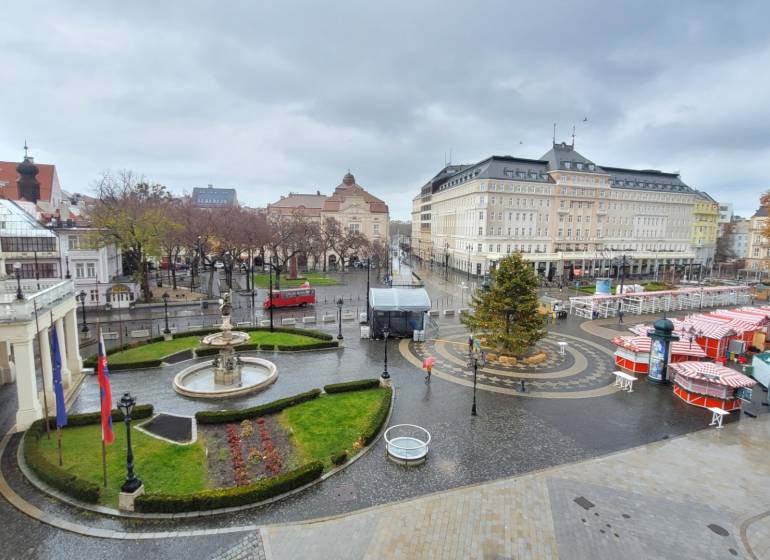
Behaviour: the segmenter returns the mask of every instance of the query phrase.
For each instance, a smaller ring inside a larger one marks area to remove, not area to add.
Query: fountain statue
[[[219,301],[222,320],[220,331],[205,336],[201,341],[204,346],[219,348],[218,355],[210,362],[189,367],[178,374],[174,381],[174,386],[177,391],[188,396],[201,397],[215,397],[235,395],[262,388],[273,382],[277,374],[277,369],[273,363],[260,358],[242,358],[236,355],[235,347],[249,340],[249,333],[232,330],[231,315],[232,311],[231,294],[228,290]],[[213,385],[211,381],[211,372],[213,372]],[[248,374],[244,381],[244,371]]]

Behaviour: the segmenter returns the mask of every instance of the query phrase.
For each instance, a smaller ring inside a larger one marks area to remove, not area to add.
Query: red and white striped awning
[[[755,324],[755,325],[760,326],[764,325],[768,323],[768,312],[758,312],[752,311],[748,309],[718,310],[714,312],[714,314],[721,317],[728,317],[732,319],[738,319]]]
[[[637,336],[633,337],[623,336],[613,338],[612,342],[618,346],[636,353],[649,353],[651,350],[651,345],[652,339],[645,336]],[[671,343],[671,351],[672,355],[688,356],[700,358],[707,356],[703,350],[694,340],[692,344],[688,341],[675,341]]]
[[[688,361],[668,364],[678,374],[688,378],[704,381],[718,385],[726,386],[734,388],[743,387],[750,387],[756,384],[756,381],[736,371],[721,365],[709,362]]]

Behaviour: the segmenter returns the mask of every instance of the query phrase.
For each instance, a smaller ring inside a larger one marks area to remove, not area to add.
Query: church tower
[[[36,204],[40,197],[40,184],[36,177],[40,169],[34,163],[33,158],[28,155],[28,148],[25,140],[24,152],[25,150],[24,160],[15,168],[19,174],[19,178],[17,182],[19,197]]]

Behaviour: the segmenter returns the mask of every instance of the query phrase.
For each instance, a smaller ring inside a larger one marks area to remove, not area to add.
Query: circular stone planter
[[[276,365],[272,362],[261,358],[251,357],[242,357],[242,383],[231,385],[219,385],[214,383],[213,360],[189,366],[180,372],[174,377],[173,386],[176,392],[187,397],[208,399],[229,398],[263,390],[273,383],[277,378],[278,374]]]
[[[386,444],[386,451],[389,458],[395,462],[406,466],[424,463],[427,458],[431,436],[429,432],[420,426],[405,424],[391,426],[384,434]]]

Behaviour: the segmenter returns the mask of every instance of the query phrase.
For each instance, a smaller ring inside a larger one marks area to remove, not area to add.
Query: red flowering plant
[[[236,486],[244,486],[250,484],[250,480],[242,452],[242,441],[235,424],[227,424],[227,436],[232,462],[234,479]]]
[[[264,420],[260,418],[258,421],[259,434],[262,445],[262,455],[264,459],[265,468],[267,473],[274,476],[279,474],[282,470],[283,464],[280,453],[273,442]]]

